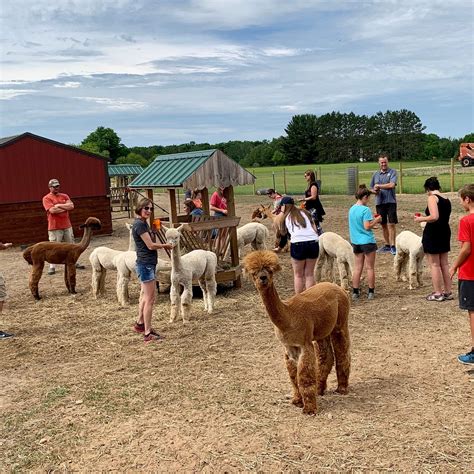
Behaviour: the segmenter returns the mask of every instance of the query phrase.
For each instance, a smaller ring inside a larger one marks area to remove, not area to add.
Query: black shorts
[[[459,305],[460,309],[470,311],[474,311],[474,280],[459,280],[458,283]]]
[[[361,254],[359,253],[369,254],[376,251],[377,249],[377,245],[373,243],[368,243],[370,244],[352,244],[353,252],[355,254]]]
[[[319,243],[316,241],[306,241],[304,242],[300,242],[294,243],[292,242],[290,246],[290,254],[293,259],[301,261],[308,259],[317,259],[319,255]]]
[[[397,203],[386,203],[384,204],[376,205],[376,212],[382,216],[381,224],[387,224],[387,220],[391,224],[398,224],[397,209]]]

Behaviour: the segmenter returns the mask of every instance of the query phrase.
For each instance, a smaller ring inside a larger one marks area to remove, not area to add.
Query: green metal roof
[[[142,166],[135,164],[118,164],[114,165],[108,165],[108,171],[109,177],[122,176],[137,176],[141,174],[143,170]]]
[[[144,170],[142,174],[133,180],[128,186],[138,188],[157,187],[181,187],[188,177],[189,177],[205,163],[216,151],[216,149],[206,150],[157,156],[153,162]]]

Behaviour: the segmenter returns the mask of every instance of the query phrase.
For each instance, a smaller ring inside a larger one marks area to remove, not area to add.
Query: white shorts
[[[4,278],[2,274],[0,274],[0,302],[1,302],[5,301],[6,297],[6,287]]]
[[[72,227],[65,229],[54,230],[50,230],[48,231],[48,235],[49,241],[54,242],[61,242],[74,243],[74,236]]]

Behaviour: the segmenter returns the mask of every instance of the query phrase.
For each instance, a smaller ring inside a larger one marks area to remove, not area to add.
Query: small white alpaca
[[[251,222],[241,227],[237,228],[237,243],[239,258],[243,257],[243,250],[246,245],[250,244],[254,250],[266,250],[266,240],[269,236],[269,232],[266,226],[257,222]],[[226,253],[226,258],[230,257],[230,249],[228,249]]]
[[[213,312],[214,300],[216,294],[217,286],[215,277],[217,264],[217,257],[214,252],[203,250],[195,250],[181,256],[180,245],[181,230],[183,230],[183,225],[176,229],[172,228],[168,229],[165,234],[167,243],[172,244],[171,259],[171,288],[170,293],[171,305],[170,322],[174,322],[180,313],[184,324],[189,320],[192,301],[192,284],[193,280],[198,280],[203,294],[204,309],[210,314]],[[180,298],[179,291],[181,285],[184,290]]]
[[[334,260],[336,260],[339,272],[340,282],[340,286],[345,289],[349,288],[349,281],[352,277],[352,273],[354,265],[354,256],[351,244],[337,234],[332,232],[324,232],[319,238],[319,256],[315,271],[315,278],[317,282],[321,281],[323,270],[325,270],[325,278],[332,282],[336,282],[334,264]]]
[[[397,252],[394,259],[394,269],[397,281],[407,281],[405,274],[407,271],[407,262],[408,264],[408,270],[409,290],[422,286],[422,282],[421,280],[423,268],[422,267],[424,254],[421,237],[410,231],[402,231],[396,238],[396,246]]]
[[[132,234],[132,225],[126,223],[129,233],[129,251],[120,251],[105,247],[97,247],[91,254],[89,258],[92,268],[92,291],[95,298],[105,294],[105,281],[107,270],[117,270],[117,298],[121,306],[126,306],[129,301],[129,294],[128,287],[132,271],[134,271],[136,260],[136,249]]]

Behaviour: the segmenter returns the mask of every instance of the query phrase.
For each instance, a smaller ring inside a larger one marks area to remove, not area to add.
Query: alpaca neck
[[[263,289],[259,289],[260,295],[267,311],[268,315],[275,326],[283,332],[291,326],[291,319],[289,318],[287,306],[282,302],[273,284],[268,287]]]
[[[86,227],[84,231],[83,236],[79,244],[80,250],[81,248],[81,253],[87,248],[90,242],[92,234],[92,231],[90,227]]]
[[[128,251],[136,251],[136,245],[133,236],[132,232],[130,230],[129,243]]]
[[[175,247],[172,248],[171,255],[172,265],[175,270],[175,271],[179,271],[182,269],[182,265],[180,248],[179,241],[178,242]]]

